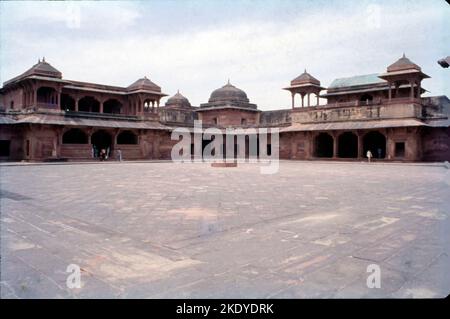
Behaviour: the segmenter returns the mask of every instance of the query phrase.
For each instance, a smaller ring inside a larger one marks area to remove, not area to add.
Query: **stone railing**
[[[334,104],[322,106],[317,108],[305,108],[300,111],[292,113],[292,123],[298,123],[332,122],[340,121],[359,120],[384,119],[415,118],[422,118],[422,105],[413,101],[410,99],[406,102],[399,99],[393,100],[388,103],[375,104],[371,105],[345,106],[336,107]]]

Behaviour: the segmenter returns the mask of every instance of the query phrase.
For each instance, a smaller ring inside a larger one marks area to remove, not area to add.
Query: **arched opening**
[[[93,97],[89,96],[88,96],[81,98],[79,101],[79,111],[84,112],[96,112],[98,113],[100,109],[100,102]]]
[[[144,102],[144,112],[150,113],[153,112],[154,108],[155,102],[149,99],[146,99]]]
[[[58,103],[57,98],[57,93],[55,89],[50,87],[40,87],[37,91],[37,103],[44,104],[48,104],[55,105]]]
[[[367,104],[367,105],[371,103],[373,100],[373,96],[369,94],[363,94],[360,98],[360,102],[362,102],[362,104]]]
[[[321,133],[315,137],[315,156],[318,157],[330,158],[333,157],[333,137],[327,133]]]
[[[357,158],[358,154],[358,139],[357,135],[351,132],[346,132],[342,134],[341,134],[338,139],[338,156],[342,158]]]
[[[111,154],[112,139],[111,135],[107,132],[103,130],[99,130],[92,134],[91,139],[91,144],[93,145],[94,151],[94,157],[98,157],[99,153],[101,150],[105,150],[107,155]]]
[[[309,96],[309,106],[317,106],[319,105],[318,94],[314,93],[310,93]]]
[[[385,158],[386,154],[386,137],[381,133],[377,131],[373,131],[366,134],[363,139],[364,157],[370,149],[371,152],[373,157],[374,158]]]
[[[123,131],[118,134],[117,139],[117,144],[131,144],[135,145],[138,144],[138,138],[136,134],[135,135],[132,131],[126,130],[128,131]]]
[[[119,114],[121,113],[122,105],[117,99],[110,99],[103,103],[103,112],[106,113],[115,114]]]
[[[76,128],[74,128],[69,130],[63,134],[62,143],[65,144],[87,144],[88,142],[88,138],[87,134],[80,129]]]
[[[75,111],[75,101],[70,95],[66,94],[62,94],[61,97],[61,110],[68,111]]]

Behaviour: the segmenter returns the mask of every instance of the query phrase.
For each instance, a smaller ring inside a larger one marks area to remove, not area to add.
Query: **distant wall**
[[[260,117],[260,126],[281,126],[286,125],[291,123],[291,110],[287,109],[284,110],[266,111],[261,112]]]
[[[195,119],[196,121],[197,118],[197,113],[194,112],[193,109],[179,109],[160,107],[159,110],[160,121],[163,123],[178,123],[186,125],[193,125]]]

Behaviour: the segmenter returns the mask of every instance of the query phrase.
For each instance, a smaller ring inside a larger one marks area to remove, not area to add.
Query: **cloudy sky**
[[[63,77],[68,79],[123,86],[127,86],[145,75],[162,87],[163,91],[172,96],[178,88],[195,105],[206,102],[211,91],[225,84],[229,78],[233,84],[246,91],[251,101],[264,110],[286,108],[290,107],[290,94],[281,89],[306,69],[326,86],[335,78],[362,74],[382,72],[404,53],[433,78],[423,81],[423,86],[431,92],[427,95],[450,95],[450,69],[443,69],[435,61],[450,54],[450,6],[443,0],[405,1],[329,1],[248,0],[244,1],[166,0],[162,1],[90,2],[0,2],[0,77],[1,83],[25,71],[43,57],[63,73]]]

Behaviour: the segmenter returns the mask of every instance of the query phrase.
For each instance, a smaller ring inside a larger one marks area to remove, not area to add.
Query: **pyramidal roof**
[[[305,68],[305,71],[300,75],[293,80],[291,81],[291,85],[310,84],[320,85],[320,81],[307,72]]]
[[[21,79],[26,77],[35,75],[36,76],[40,76],[57,78],[61,79],[62,77],[62,73],[50,64],[49,63],[45,61],[45,56],[41,61],[39,58],[38,62],[29,69],[22,74],[4,83],[7,83]]]
[[[421,71],[421,69],[418,65],[414,63],[403,54],[403,56],[395,62],[389,66],[387,68],[387,72],[403,71],[404,70],[414,69],[420,71]]]
[[[161,87],[160,87],[151,81],[145,76],[144,77],[144,78],[139,79],[127,87],[127,90],[129,91],[140,90],[138,89],[148,90],[152,91],[161,92]]]

